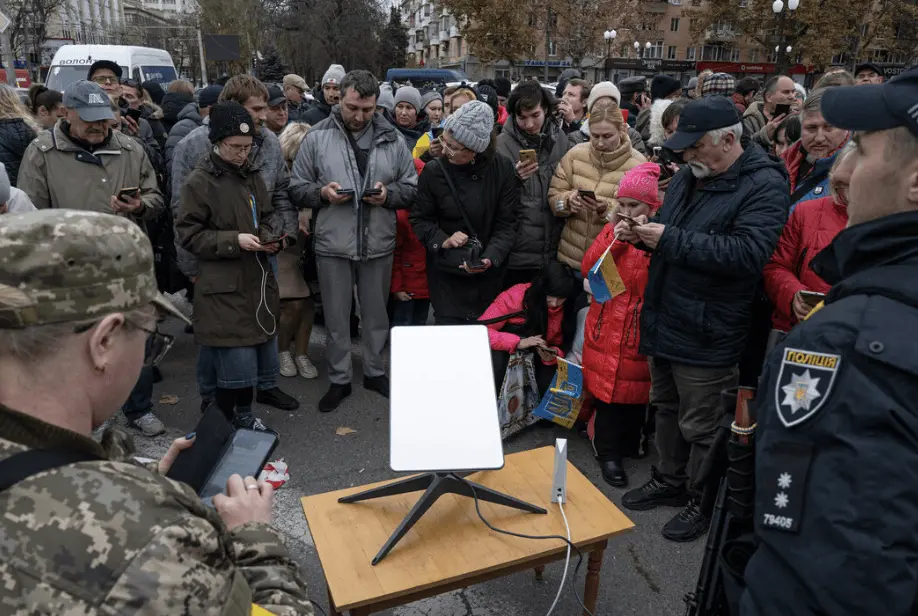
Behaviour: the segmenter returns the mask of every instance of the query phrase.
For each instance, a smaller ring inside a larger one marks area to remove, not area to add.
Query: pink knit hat
[[[658,164],[647,162],[630,169],[619,182],[617,196],[619,198],[630,198],[649,205],[654,209],[659,208],[662,204],[659,197],[658,182],[660,178],[660,168]]]

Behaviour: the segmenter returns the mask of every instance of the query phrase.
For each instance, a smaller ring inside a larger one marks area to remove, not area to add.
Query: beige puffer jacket
[[[556,216],[568,218],[564,227],[558,251],[558,260],[579,272],[585,253],[607,221],[606,215],[618,205],[616,198],[620,180],[628,170],[646,161],[642,155],[632,148],[630,141],[625,140],[616,151],[604,153],[596,152],[589,142],[577,145],[566,154],[557,168],[549,188],[549,205]],[[571,214],[567,200],[579,190],[592,190],[599,201],[607,206],[606,212],[598,213],[584,209],[579,214]]]

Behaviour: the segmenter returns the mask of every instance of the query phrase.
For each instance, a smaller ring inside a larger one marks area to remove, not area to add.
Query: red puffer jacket
[[[478,320],[486,320],[518,312],[524,310],[524,299],[526,291],[530,288],[531,282],[514,286],[501,293],[481,316]],[[521,338],[515,334],[501,331],[507,324],[521,325],[526,321],[522,315],[514,318],[487,325],[490,345],[490,349],[512,353],[516,351]],[[543,337],[546,343],[556,351],[562,358],[564,354],[560,347],[563,343],[562,325],[564,314],[564,306],[549,310],[547,331]],[[545,365],[557,363],[553,361]]]
[[[412,299],[425,299],[429,298],[428,284],[426,274],[426,252],[424,247],[417,238],[409,222],[410,210],[397,210],[397,227],[396,244],[393,254],[393,262],[390,293],[406,292],[412,295]],[[418,175],[423,171],[424,163],[416,158],[414,162]]]
[[[582,366],[586,388],[594,397],[607,403],[626,404],[646,404],[649,400],[651,380],[647,358],[639,353],[639,318],[648,277],[650,254],[623,242],[616,242],[608,254],[614,261],[626,288],[625,292],[602,304],[595,302],[591,303],[585,325]],[[607,224],[585,254],[581,269],[585,277],[614,239],[614,225]]]
[[[831,196],[800,203],[792,212],[780,238],[774,254],[764,269],[764,279],[767,295],[775,307],[773,315],[773,327],[787,332],[798,322],[792,311],[793,298],[798,291],[805,290],[826,293],[830,287],[808,267],[812,259],[827,246],[847,224],[848,215],[846,206],[836,202]]]

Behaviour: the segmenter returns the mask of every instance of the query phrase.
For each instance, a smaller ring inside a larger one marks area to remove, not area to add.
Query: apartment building
[[[469,70],[477,72],[479,63],[474,58],[470,58],[467,45],[461,36],[455,18],[447,11],[437,6],[430,0],[402,0],[401,7],[402,16],[408,30],[409,44],[407,51],[409,65],[430,68],[447,68],[460,70],[469,74]]]

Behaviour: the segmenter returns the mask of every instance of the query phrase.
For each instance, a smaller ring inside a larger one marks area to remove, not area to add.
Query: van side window
[[[132,70],[132,78],[139,83],[142,83],[143,80],[141,75],[140,68],[135,66]]]

